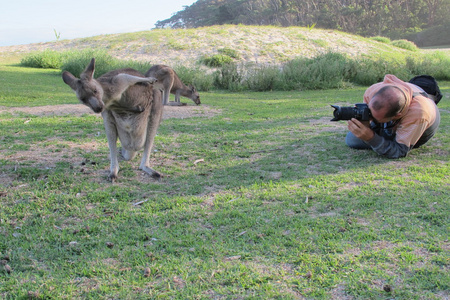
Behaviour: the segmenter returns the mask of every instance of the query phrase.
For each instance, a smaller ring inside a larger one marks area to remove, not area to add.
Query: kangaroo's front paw
[[[151,83],[152,84],[158,81],[156,78],[152,77],[147,77],[145,78],[149,80],[147,82]]]
[[[145,111],[145,108],[142,106],[138,106],[134,107],[131,111],[135,113],[141,113]]]

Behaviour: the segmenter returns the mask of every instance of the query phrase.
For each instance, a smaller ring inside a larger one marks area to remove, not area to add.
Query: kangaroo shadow
[[[277,182],[302,180],[319,176],[330,175],[365,168],[369,165],[384,164],[386,159],[369,150],[355,150],[347,147],[344,140],[347,130],[345,125],[327,124],[321,120],[317,122],[308,120],[296,124],[294,119],[291,124],[279,124],[280,131],[284,131],[285,138],[269,139],[268,144],[260,143],[259,147],[255,141],[264,141],[266,134],[264,130],[258,133],[254,126],[258,126],[258,121],[254,124],[246,124],[245,128],[236,128],[228,127],[233,131],[242,130],[243,141],[229,140],[212,129],[209,144],[203,147],[220,148],[214,158],[207,158],[196,164],[187,175],[175,175],[165,179],[170,186],[184,195],[202,195],[213,189],[230,189],[272,181]],[[257,132],[245,134],[245,132],[253,130]],[[294,126],[287,131],[285,127]],[[184,127],[183,130],[190,131],[191,129]],[[188,184],[194,180],[196,185]],[[263,129],[264,125],[260,125],[258,129]]]

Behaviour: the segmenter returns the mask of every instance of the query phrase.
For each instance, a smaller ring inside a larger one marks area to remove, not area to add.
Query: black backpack
[[[420,75],[413,78],[408,82],[414,84],[422,88],[428,95],[431,95],[435,98],[433,99],[436,104],[440,101],[443,96],[440,91],[439,87],[434,77],[427,75]]]

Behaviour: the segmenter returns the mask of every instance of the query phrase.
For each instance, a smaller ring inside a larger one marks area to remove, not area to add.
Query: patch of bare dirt
[[[85,161],[78,151],[87,152],[97,151],[102,145],[96,142],[79,144],[72,142],[59,141],[59,145],[65,144],[64,152],[55,147],[46,145],[38,144],[27,150],[21,151],[17,151],[13,154],[5,155],[0,151],[0,157],[6,159],[12,163],[11,169],[18,170],[24,164],[33,165],[39,168],[50,169],[55,168],[57,163],[62,161],[70,163],[72,172],[78,176],[90,176],[99,182],[105,182],[109,167],[101,168],[97,168],[99,161]],[[58,105],[34,107],[6,107],[0,106],[0,113],[8,112],[13,114],[21,112],[37,116],[61,116],[68,115],[81,116],[87,114],[95,114],[87,107],[81,104],[68,104],[66,105]],[[164,106],[163,119],[177,118],[182,119],[196,117],[204,117],[209,118],[221,113],[221,111],[204,105],[199,106],[189,105],[184,106]],[[2,187],[9,187],[13,186],[14,178],[10,172],[0,172],[0,193]],[[137,169],[138,159],[128,162],[135,167],[136,175],[134,179],[144,183],[150,180],[148,175]],[[161,161],[155,162],[154,156],[151,162],[159,165],[172,163]],[[107,159],[108,154],[106,151],[104,159]],[[100,118],[101,114],[96,114]],[[107,143],[105,138],[104,145]]]
[[[8,107],[0,106],[0,113],[6,112],[13,113],[21,112],[38,116],[52,116],[50,115],[61,116],[66,115],[81,116],[85,114],[95,114],[87,106],[80,104],[66,104],[64,105],[57,105],[33,107]],[[192,106],[187,105],[183,106],[164,106],[163,119],[176,118],[184,119],[194,117],[211,117],[220,114],[220,110],[209,107],[204,105],[200,106]],[[100,117],[102,115],[96,114]]]

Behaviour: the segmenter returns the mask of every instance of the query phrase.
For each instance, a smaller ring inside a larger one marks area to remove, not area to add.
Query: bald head
[[[391,118],[395,116],[400,113],[402,109],[406,104],[407,99],[405,94],[399,87],[389,85],[382,88],[373,96],[370,102],[371,109],[377,111],[385,111],[384,118]]]

